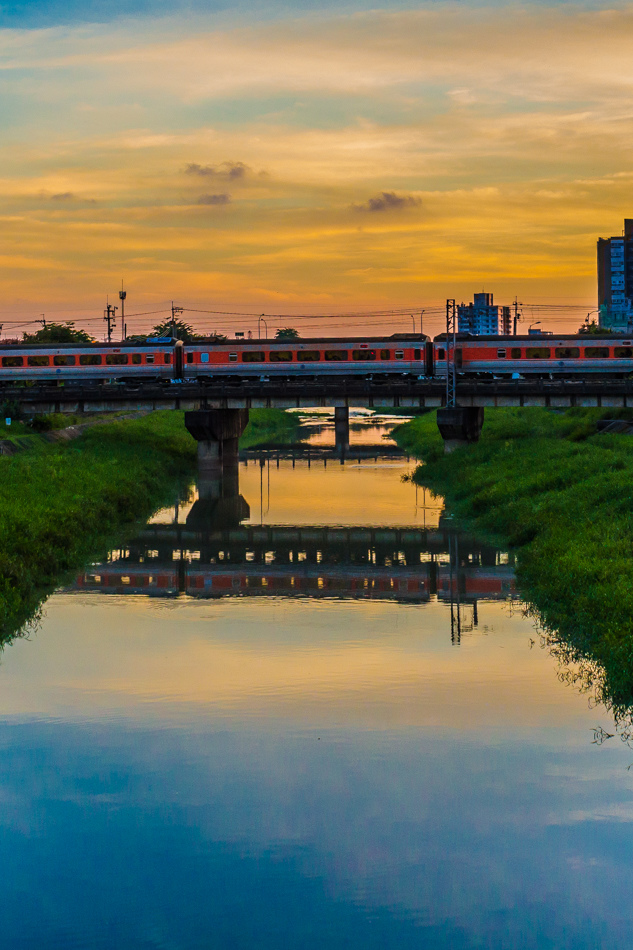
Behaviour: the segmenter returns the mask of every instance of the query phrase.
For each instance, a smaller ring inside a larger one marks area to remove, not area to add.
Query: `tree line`
[[[227,336],[219,333],[201,334],[189,324],[180,320],[169,320],[155,325],[149,333],[131,335],[126,337],[126,342],[144,342],[149,338],[166,338],[177,339],[187,344],[193,344],[197,342],[223,342],[228,340]],[[40,330],[32,333],[24,332],[22,342],[26,344],[50,344],[93,343],[98,342],[87,331],[75,328],[74,322],[67,321],[60,323],[53,322],[45,324]],[[292,341],[300,338],[300,334],[295,328],[287,327],[276,330],[275,341]]]

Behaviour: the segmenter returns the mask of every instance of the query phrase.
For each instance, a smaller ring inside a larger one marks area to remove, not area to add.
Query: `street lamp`
[[[541,325],[541,321],[536,321],[536,322],[528,326],[528,335],[534,326],[535,327],[539,325]]]
[[[260,326],[261,322],[263,322],[265,326],[266,334],[266,341],[267,339],[268,329],[266,320],[264,318],[264,314],[262,314],[258,319],[258,339],[261,339],[261,335]]]

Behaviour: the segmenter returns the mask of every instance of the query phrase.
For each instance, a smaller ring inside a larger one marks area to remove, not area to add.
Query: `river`
[[[4,651],[0,668],[1,849],[5,898],[0,923],[1,948],[205,949],[356,948],[560,948],[618,950],[631,944],[630,874],[633,867],[633,751],[619,738],[608,713],[568,681],[526,613],[515,586],[512,555],[456,530],[439,500],[401,478],[414,467],[383,439],[384,426],[360,421],[344,464],[333,455],[331,426],[314,429],[309,450],[252,451],[239,467],[239,485],[220,496],[203,485],[187,501],[156,513],[147,526],[48,600],[39,625]]]

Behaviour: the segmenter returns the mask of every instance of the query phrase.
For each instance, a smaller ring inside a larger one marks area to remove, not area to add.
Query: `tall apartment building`
[[[597,243],[598,267],[598,294],[599,324],[607,329],[626,332],[633,328],[633,219],[625,219],[623,235],[606,239],[599,239]]]
[[[494,305],[492,293],[475,293],[473,302],[467,305],[463,303],[458,306],[458,333],[469,333],[473,335],[496,335],[500,334],[511,335],[511,318],[510,307]]]

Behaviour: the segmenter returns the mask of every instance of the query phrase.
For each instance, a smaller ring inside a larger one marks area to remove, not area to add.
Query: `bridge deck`
[[[277,380],[245,382],[239,385],[224,379],[207,386],[194,381],[179,381],[168,384],[150,383],[140,385],[118,384],[95,386],[67,384],[62,386],[38,385],[8,387],[3,390],[3,399],[18,402],[32,413],[137,410],[149,410],[161,408],[184,409],[295,408],[350,406],[384,409],[400,407],[414,409],[439,407],[445,402],[445,387],[443,379],[397,380],[384,383],[348,377],[285,383]],[[633,407],[633,379],[616,380],[597,377],[586,380],[495,380],[490,382],[471,380],[458,382],[458,402],[465,406],[546,406],[560,408],[582,406]]]

